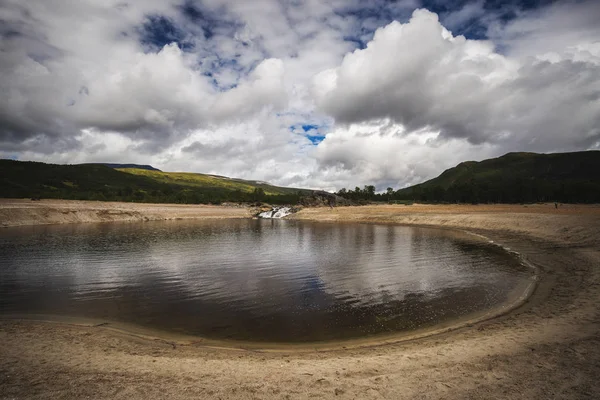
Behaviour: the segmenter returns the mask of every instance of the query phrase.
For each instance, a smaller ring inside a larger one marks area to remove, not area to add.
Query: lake
[[[464,233],[435,229],[388,225],[304,222],[289,220],[232,220],[210,220],[62,225],[9,228],[0,230],[0,313],[7,315],[39,315],[88,318],[125,323],[161,331],[219,339],[259,342],[296,343],[359,338],[422,329],[502,307],[522,293],[532,280],[532,271],[526,268],[512,255],[480,238]]]

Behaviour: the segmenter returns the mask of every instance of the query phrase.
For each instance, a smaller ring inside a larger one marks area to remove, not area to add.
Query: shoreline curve
[[[600,307],[597,301],[600,294],[600,207],[573,205],[554,211],[553,205],[460,206],[369,206],[332,209],[304,209],[290,218],[319,221],[387,223],[461,229],[480,234],[517,252],[539,270],[539,282],[534,294],[517,309],[505,315],[444,333],[415,340],[373,346],[301,353],[249,350],[231,351],[199,346],[180,346],[162,341],[141,339],[105,329],[28,321],[0,321],[0,389],[6,396],[36,398],[52,393],[54,397],[135,398],[161,397],[168,393],[171,398],[203,397],[208,398],[395,398],[562,398],[567,399],[596,398],[600,390]]]

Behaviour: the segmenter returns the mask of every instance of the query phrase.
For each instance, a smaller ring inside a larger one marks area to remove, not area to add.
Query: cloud
[[[251,115],[266,106],[270,106],[276,109],[282,109],[287,100],[283,84],[284,66],[283,62],[278,59],[267,59],[259,64],[246,80],[242,81],[240,85],[218,96],[216,101],[211,111],[216,117],[225,120],[230,120],[235,117]]]
[[[319,107],[335,118],[337,123],[352,123],[388,117],[411,131],[427,128],[440,131],[442,138],[463,138],[474,144],[489,143],[502,145],[507,142],[516,147],[546,151],[587,147],[591,142],[600,139],[597,127],[600,122],[600,115],[597,101],[600,97],[600,69],[597,64],[565,59],[552,62],[532,58],[519,62],[496,53],[492,42],[468,40],[461,36],[455,37],[440,24],[436,15],[425,10],[416,10],[408,24],[395,22],[377,31],[373,40],[366,48],[346,55],[340,66],[320,73],[314,80],[314,93]]]
[[[11,143],[24,142],[32,137],[41,136],[57,139],[76,136],[81,129],[117,132],[153,146],[162,146],[185,137],[191,130],[224,120],[245,118],[263,107],[277,108],[285,103],[286,92],[282,88],[283,63],[276,59],[261,60],[250,70],[248,75],[237,79],[235,88],[226,91],[220,91],[198,66],[196,55],[185,52],[173,41],[152,52],[145,51],[145,41],[133,35],[136,27],[151,23],[156,24],[154,42],[161,38],[170,42],[175,35],[165,35],[164,19],[148,18],[146,13],[171,12],[169,8],[144,8],[133,16],[117,6],[100,8],[91,2],[82,4],[69,13],[77,13],[84,32],[82,36],[72,37],[72,26],[60,26],[64,19],[57,13],[65,7],[50,11],[44,2],[31,2],[27,7],[13,3],[4,14],[18,29],[19,34],[4,35],[2,42],[3,57],[0,65],[3,75],[0,86],[7,95],[0,99],[0,139]],[[48,24],[35,24],[37,20],[49,21]],[[104,18],[95,18],[94,12]]]
[[[493,154],[494,149],[489,145],[474,145],[459,139],[448,139],[441,137],[438,131],[426,129],[408,132],[400,125],[387,118],[367,122],[353,123],[347,126],[340,126],[328,134],[323,142],[318,146],[315,156],[318,162],[322,181],[320,185],[328,185],[339,188],[375,184],[378,190],[384,190],[388,187],[396,188],[419,183],[434,176],[449,165],[455,165],[467,159],[483,159]]]
[[[277,184],[330,189],[373,183],[380,189],[403,186],[428,179],[461,161],[496,156],[514,150],[553,151],[600,148],[600,77],[599,7],[596,1],[556,2],[546,6],[482,2],[318,0],[260,0],[249,2],[234,0],[135,0],[123,1],[4,0],[0,7],[0,157],[69,163],[102,161],[152,164],[164,170],[191,171],[270,181]],[[417,8],[424,5],[438,11],[439,15]]]
[[[517,18],[504,23],[496,22],[488,26],[488,35],[491,40],[506,51],[507,55],[513,58],[525,59],[533,57],[555,61],[566,59],[577,61],[600,63],[600,25],[598,21],[600,17],[600,3],[592,0],[586,1],[568,1],[554,2],[549,6],[524,12]]]
[[[483,0],[479,0],[471,3],[467,3],[463,5],[460,9],[447,13],[443,18],[443,23],[445,27],[451,30],[459,28],[472,21],[485,15],[486,12],[484,7],[485,3]]]

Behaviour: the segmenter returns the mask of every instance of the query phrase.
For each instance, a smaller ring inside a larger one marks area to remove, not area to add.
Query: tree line
[[[453,184],[446,188],[440,185],[418,185],[408,188],[395,190],[389,186],[385,192],[375,193],[374,185],[365,185],[362,189],[358,186],[353,190],[342,189],[335,193],[342,197],[359,203],[372,201],[389,202],[421,202],[444,203],[523,203],[546,202],[577,203],[600,203],[600,183],[592,180],[573,180],[559,181],[537,180],[516,178],[512,180],[497,182],[480,182],[474,179],[464,182]]]

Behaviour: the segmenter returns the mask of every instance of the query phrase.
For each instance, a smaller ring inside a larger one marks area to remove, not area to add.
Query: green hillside
[[[170,203],[218,203],[226,201],[240,202],[261,201],[276,203],[296,203],[300,196],[311,191],[301,189],[277,187],[265,183],[194,173],[172,173],[155,170],[128,168],[116,169],[100,164],[63,165],[7,160],[0,160],[0,197],[11,198],[42,198],[123,201]]]
[[[150,178],[154,181],[166,184],[175,184],[192,188],[201,188],[205,187],[220,188],[227,190],[240,190],[244,192],[251,192],[258,188],[262,188],[267,195],[275,195],[292,194],[296,193],[299,189],[278,187],[255,181],[249,181],[224,177],[220,176],[194,173],[176,172],[166,172],[143,169],[129,168],[119,168],[116,170],[137,176]]]
[[[585,151],[581,152],[547,154],[525,153],[509,153],[501,157],[477,162],[472,161],[464,162],[453,168],[447,170],[438,177],[417,185],[396,191],[391,198],[398,200],[431,201],[440,202],[467,202],[474,203],[483,202],[506,203],[543,202],[554,201],[576,203],[600,203],[600,151]]]

